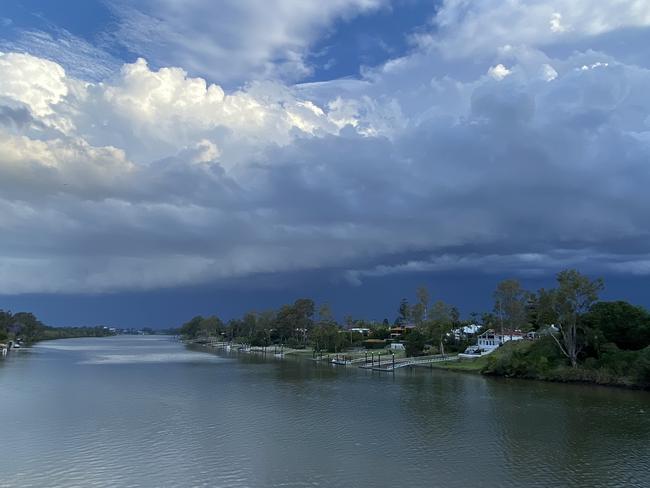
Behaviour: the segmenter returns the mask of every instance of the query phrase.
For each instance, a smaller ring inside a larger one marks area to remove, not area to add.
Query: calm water
[[[165,337],[118,337],[106,339],[77,339],[46,342],[0,361],[0,487],[277,487],[281,486],[312,487],[535,487],[650,487],[650,394],[623,390],[489,379],[477,376],[426,370],[400,371],[392,375],[291,360],[267,359],[250,355],[223,357],[189,349]]]

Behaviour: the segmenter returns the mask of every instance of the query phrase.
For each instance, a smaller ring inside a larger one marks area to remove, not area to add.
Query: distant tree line
[[[215,315],[207,317],[197,316],[181,326],[180,334],[187,339],[236,341],[256,346],[279,344],[294,348],[312,347],[314,351],[338,352],[369,343],[382,344],[401,326],[401,339],[409,356],[431,353],[446,353],[462,351],[475,339],[470,334],[458,333],[464,325],[480,325],[479,331],[493,329],[503,334],[515,331],[523,333],[534,332],[533,336],[541,337],[536,346],[541,351],[548,367],[587,368],[627,373],[650,380],[650,313],[643,308],[624,301],[600,301],[599,296],[604,287],[603,279],[591,279],[575,270],[566,270],[556,274],[556,287],[534,291],[525,290],[517,279],[509,279],[498,283],[493,294],[493,309],[482,313],[473,312],[463,321],[456,307],[441,300],[432,301],[428,290],[424,286],[417,289],[413,305],[405,297],[400,301],[392,325],[387,318],[380,322],[346,317],[343,323],[338,323],[327,303],[318,308],[312,299],[302,298],[274,310],[247,313],[242,317],[225,322]],[[351,329],[370,329],[367,337]],[[504,371],[519,374],[506,365]]]
[[[111,335],[110,331],[103,327],[51,327],[44,324],[33,314],[28,312],[22,312],[14,313],[0,309],[0,342],[21,339],[24,343],[28,344],[43,340],[80,337],[99,337]]]

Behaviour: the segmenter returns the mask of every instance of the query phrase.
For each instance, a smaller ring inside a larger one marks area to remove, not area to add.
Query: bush
[[[304,349],[305,347],[303,343],[297,339],[292,337],[287,340],[285,344],[287,348],[296,349]]]
[[[507,343],[488,356],[487,363],[481,373],[505,376],[512,376],[528,378],[545,378],[549,376],[551,370],[566,363],[552,338],[546,337],[533,342],[521,341]]]
[[[412,330],[407,336],[405,347],[406,356],[415,356],[422,355],[425,345],[425,337],[420,331],[416,330]]]
[[[638,357],[634,369],[635,379],[641,386],[646,388],[650,388],[650,347],[646,347],[646,348],[639,352]]]
[[[619,376],[629,376],[632,372],[634,368],[634,364],[639,357],[640,352],[620,350],[615,344],[612,343],[606,344],[601,348],[600,367],[609,371]]]

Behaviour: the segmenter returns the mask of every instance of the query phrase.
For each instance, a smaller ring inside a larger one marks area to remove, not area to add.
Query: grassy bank
[[[436,369],[439,369],[451,371],[455,371],[475,373],[480,373],[487,364],[487,357],[486,356],[474,359],[463,359],[453,362],[448,362],[432,363],[426,366]]]
[[[489,375],[530,379],[559,382],[575,382],[646,389],[650,389],[650,347],[637,351],[623,351],[610,344],[602,348],[597,358],[589,357],[575,368],[570,367],[550,337],[533,342],[529,341],[519,341],[507,343],[491,354],[477,359],[460,361],[455,363],[443,363],[431,365],[435,368],[453,371],[461,371]]]

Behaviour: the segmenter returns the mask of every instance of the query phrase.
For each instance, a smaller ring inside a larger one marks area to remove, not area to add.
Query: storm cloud
[[[630,29],[650,32],[650,9],[641,2],[563,2],[481,2],[446,1],[426,32],[419,33],[409,54],[368,70],[359,78],[307,84],[255,80],[233,91],[172,66],[154,69],[142,58],[97,82],[74,78],[58,63],[31,54],[4,52],[0,57],[0,293],[58,292],[75,293],[153,289],[256,277],[259,273],[277,274],[321,270],[354,284],[386,274],[471,268],[479,272],[548,273],[567,266],[619,273],[650,274],[650,218],[650,168],[650,66],[644,63],[644,45],[632,43],[621,58],[615,48],[629,37]]]

